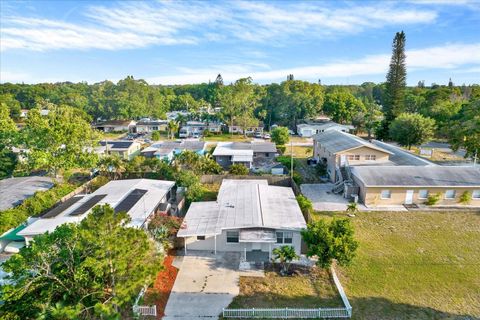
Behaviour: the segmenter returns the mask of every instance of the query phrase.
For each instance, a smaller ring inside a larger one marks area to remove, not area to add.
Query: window
[[[376,155],[365,155],[365,160],[374,160],[372,161],[376,160]]]
[[[277,242],[279,244],[292,244],[293,242],[293,233],[291,232],[276,232]]]
[[[480,199],[480,189],[478,190],[473,190],[472,195],[472,199]]]
[[[238,231],[227,231],[226,236],[227,234],[227,243],[238,243],[239,241],[239,235]]]
[[[205,236],[197,236],[197,240],[205,240]]]
[[[391,197],[391,191],[389,190],[382,190],[381,193],[381,199],[390,199]]]
[[[360,155],[348,155],[348,160],[360,160]]]
[[[428,190],[424,189],[423,190],[419,190],[418,198],[421,199],[427,199],[429,194]]]
[[[445,199],[454,199],[456,194],[456,191],[454,190],[446,190],[445,193]]]

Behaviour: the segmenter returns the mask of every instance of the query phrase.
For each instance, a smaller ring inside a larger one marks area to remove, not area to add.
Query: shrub
[[[425,204],[430,206],[433,205],[437,204],[440,199],[440,194],[436,193],[437,194],[432,194],[428,196],[427,201],[426,200]]]
[[[284,154],[286,149],[286,146],[284,145],[278,145],[277,148],[280,154]]]
[[[92,192],[93,192],[101,187],[110,181],[106,176],[98,176],[93,179],[92,180],[89,187],[91,193]]]
[[[294,171],[293,175],[293,179],[296,184],[299,185],[303,183],[303,178],[298,172]]]
[[[278,145],[284,145],[289,142],[289,133],[288,128],[284,127],[275,127],[271,132],[271,141]]]
[[[248,175],[249,171],[249,169],[243,165],[241,164],[234,164],[230,166],[229,172],[234,175]]]
[[[327,165],[325,163],[321,162],[319,162],[316,166],[316,171],[319,176],[326,176],[327,174]]]
[[[275,159],[290,170],[291,166],[291,157],[289,156],[279,156]],[[297,160],[295,159],[293,159],[293,168],[295,169],[297,164]]]
[[[313,209],[313,205],[311,201],[309,199],[302,195],[300,195],[296,197],[298,203],[301,210],[304,214],[309,214]]]
[[[472,194],[468,191],[464,191],[466,192],[463,192],[459,199],[459,201],[460,203],[465,205],[469,204],[472,199]]]
[[[160,140],[161,136],[159,131],[153,131],[151,137],[153,141],[157,141]]]

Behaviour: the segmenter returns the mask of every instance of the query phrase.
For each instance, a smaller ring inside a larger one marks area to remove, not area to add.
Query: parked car
[[[256,132],[254,135],[255,138],[263,138],[262,133],[260,132]]]
[[[263,137],[265,139],[270,139],[271,138],[270,134],[264,134]]]

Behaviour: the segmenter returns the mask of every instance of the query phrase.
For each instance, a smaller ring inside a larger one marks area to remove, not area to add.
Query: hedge
[[[28,198],[16,207],[2,211],[0,211],[0,234],[1,234],[10,229],[18,226],[25,221],[31,216],[35,216],[41,214],[54,205],[64,196],[75,190],[76,186],[71,184],[57,184],[49,190],[36,192],[32,197]]]

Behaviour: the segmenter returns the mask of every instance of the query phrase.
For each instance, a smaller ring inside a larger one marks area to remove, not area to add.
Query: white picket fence
[[[147,288],[146,284],[141,290],[139,294],[136,299],[132,308],[133,309],[133,313],[137,315],[148,316],[157,316],[157,312],[156,305],[150,306],[148,306],[138,305],[138,303],[145,293]]]
[[[333,267],[331,269],[332,278],[345,307],[339,308],[307,308],[303,309],[297,308],[281,308],[257,309],[253,308],[249,309],[224,309],[222,314],[224,318],[279,318],[283,319],[292,318],[296,319],[319,318],[351,318],[352,314],[352,308],[341,284],[337,276]]]
[[[302,309],[294,308],[272,309],[257,309],[253,308],[251,309],[223,309],[223,317],[228,318],[280,318],[284,319],[291,318],[295,319],[318,318],[351,318],[351,309],[347,311],[347,308],[334,308]]]

